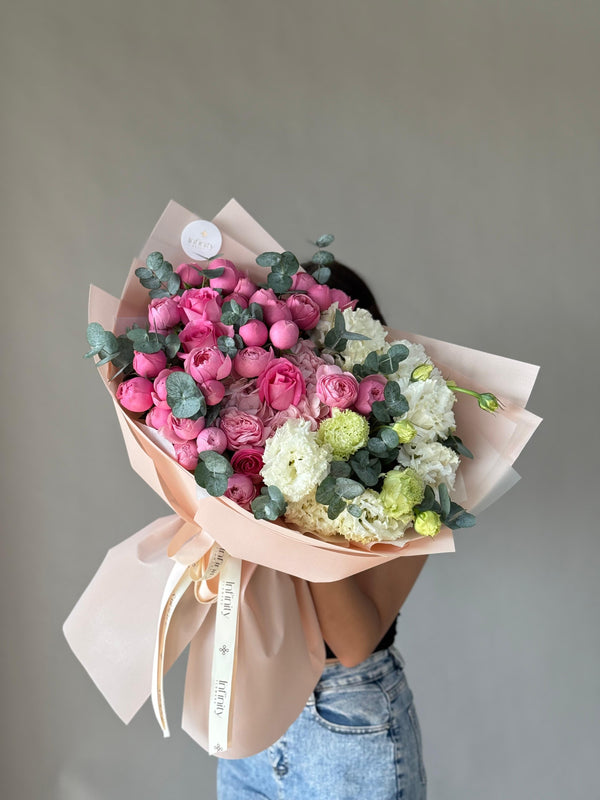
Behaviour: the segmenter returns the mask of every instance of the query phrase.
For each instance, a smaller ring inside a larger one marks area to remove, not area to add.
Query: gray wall
[[[66,646],[60,626],[109,548],[167,510],[130,469],[111,405],[85,353],[86,298],[90,281],[119,295],[127,267],[170,197],[209,217],[234,195],[287,247],[309,256],[306,238],[329,230],[337,235],[336,255],[366,271],[388,317],[396,326],[539,364],[543,367],[529,407],[545,419],[517,466],[524,479],[457,540],[457,553],[430,559],[400,618],[398,639],[421,720],[432,800],[586,799],[597,796],[598,700],[598,326],[597,322],[600,189],[600,4],[581,0],[359,2],[355,0],[247,1],[24,0],[4,4],[0,37],[2,125],[2,376],[3,529],[1,595],[3,724],[0,779],[4,798],[84,799],[183,796],[214,798],[214,762],[178,729],[184,664],[170,674],[167,689],[173,736],[164,742],[148,704],[128,728],[117,719]]]

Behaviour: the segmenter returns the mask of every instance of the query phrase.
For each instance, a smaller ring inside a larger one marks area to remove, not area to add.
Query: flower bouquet
[[[279,737],[297,716],[323,670],[324,646],[306,581],[334,581],[401,556],[453,551],[452,529],[473,526],[475,515],[519,479],[511,466],[541,420],[525,409],[538,367],[384,327],[350,297],[327,285],[331,235],[317,238],[314,274],[303,272],[296,256],[282,248],[233,200],[209,223],[171,202],[131,269],[120,301],[91,286],[88,341],[115,406],[132,466],[174,510],[113,549],[64,625],[67,639],[115,710],[127,722],[150,694],[162,730],[168,735],[162,687],[164,673],[190,641],[182,726],[210,753],[235,758],[261,751]]]

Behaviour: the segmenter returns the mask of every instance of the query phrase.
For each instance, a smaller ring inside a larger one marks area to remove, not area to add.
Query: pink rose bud
[[[346,293],[341,290],[337,289],[331,289],[331,298],[332,302],[338,302],[338,308],[342,311],[348,308],[350,308],[354,310],[357,304],[358,300],[352,300]]]
[[[271,303],[263,306],[263,316],[264,320],[268,326],[272,326],[276,322],[280,320],[291,320],[292,316],[291,312],[284,301],[278,299],[275,303]]]
[[[208,450],[213,450],[221,454],[224,452],[227,447],[227,438],[224,432],[218,428],[214,427],[203,428],[197,438],[196,443],[198,453]]]
[[[135,352],[133,359],[133,369],[142,377],[154,379],[166,366],[167,360],[166,353],[162,350],[155,353],[147,353]]]
[[[179,418],[172,416],[171,419],[172,432],[180,439],[186,441],[191,440],[195,440],[199,434],[205,427],[205,421],[204,417],[199,417],[198,419],[194,420],[187,418]],[[167,420],[167,425],[170,423]]]
[[[228,486],[224,495],[234,501],[247,510],[251,508],[251,501],[258,495],[259,491],[249,476],[240,474],[235,474],[228,478]]]
[[[200,387],[205,398],[206,403],[210,406],[218,404],[223,398],[225,394],[225,386],[218,380],[212,379],[200,383]]]
[[[306,394],[306,386],[301,371],[285,358],[276,358],[269,365],[263,373],[258,377],[259,399],[276,410],[285,410],[291,405],[297,406],[300,401]]]
[[[196,287],[201,286],[203,279],[201,269],[197,263],[193,262],[189,263],[184,263],[179,265],[175,270],[180,277],[182,281],[192,287]]]
[[[247,445],[262,445],[264,438],[264,427],[262,422],[258,416],[242,411],[236,408],[228,408],[221,412],[220,423],[220,427],[226,436],[229,449],[236,450]]]
[[[239,351],[234,358],[233,365],[234,369],[240,377],[248,378],[252,378],[256,377],[264,371],[269,363],[274,357],[272,349],[265,350],[261,347],[255,346],[249,346]]]
[[[308,290],[308,294],[318,305],[321,311],[323,311],[329,308],[333,301],[331,295],[331,288],[325,284],[316,284]]]
[[[248,299],[257,291],[257,287],[255,283],[246,275],[242,274],[234,288],[234,293],[243,295]]]
[[[148,411],[144,422],[149,426],[159,431],[166,423],[168,418],[171,413],[171,409],[166,401],[160,400],[157,403],[155,398],[155,406]]]
[[[117,399],[124,408],[133,412],[141,412],[149,410],[154,404],[152,397],[153,385],[151,381],[146,378],[140,377],[135,377],[121,382],[118,387],[116,393]]]
[[[179,308],[181,319],[184,325],[198,318],[215,322],[219,322],[221,317],[221,310],[222,300],[221,295],[212,288],[209,287],[186,289],[180,297],[179,304]]]
[[[210,347],[201,347],[195,348],[186,355],[184,363],[184,369],[189,374],[197,381],[201,383],[211,380],[221,381],[230,374],[232,367],[231,358],[220,351],[218,347],[214,346]]]
[[[376,374],[365,377],[359,385],[357,398],[355,402],[355,408],[360,414],[367,415],[371,413],[373,401],[384,401],[384,390],[388,380],[382,375]]]
[[[216,258],[211,261],[208,268],[211,269],[224,268],[223,274],[219,277],[210,279],[210,286],[215,289],[221,289],[227,293],[234,291],[240,277],[240,273],[232,262],[223,258]]]
[[[266,289],[259,289],[251,295],[249,299],[249,303],[257,303],[263,307],[267,305],[272,303],[276,303],[278,299],[276,295],[272,289],[268,288]]]
[[[180,443],[174,443],[174,449],[178,463],[186,469],[190,471],[194,471],[198,463],[198,452],[194,441],[187,441]]]
[[[269,331],[269,336],[274,346],[280,349],[288,349],[294,346],[298,340],[299,334],[299,329],[297,324],[290,320],[279,320],[272,325]]]
[[[297,291],[309,291],[311,287],[317,283],[314,277],[308,273],[299,271],[292,276],[292,290]]]
[[[152,299],[148,307],[149,330],[165,335],[180,322],[179,298],[164,297]]]
[[[160,401],[166,401],[167,395],[166,381],[169,375],[173,372],[183,372],[184,370],[178,366],[174,368],[163,369],[157,376],[154,381],[153,388]]]
[[[286,304],[290,310],[293,320],[301,330],[309,330],[315,327],[319,321],[321,310],[317,302],[308,295],[298,294],[287,297]]]
[[[335,365],[323,365],[317,369],[316,378],[316,392],[321,402],[331,407],[346,409],[353,405],[357,397],[359,388],[358,382],[352,373],[343,371]]]
[[[248,298],[244,295],[240,293],[236,292],[231,292],[233,293],[227,295],[223,297],[223,302],[230,301],[234,301],[238,303],[242,308],[247,308],[248,304]]]
[[[243,447],[232,454],[231,461],[231,465],[235,472],[250,476],[258,476],[263,466],[263,458],[264,448],[260,447]]]
[[[264,322],[256,319],[252,319],[239,328],[239,333],[244,342],[247,346],[262,346],[267,342],[269,334],[267,327]]]

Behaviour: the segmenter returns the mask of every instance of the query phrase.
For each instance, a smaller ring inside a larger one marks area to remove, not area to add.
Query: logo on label
[[[228,689],[229,681],[219,679],[216,683],[213,698],[213,712],[216,716],[221,717],[225,711],[225,707],[228,695]]]
[[[182,232],[181,237],[181,245],[186,255],[195,260],[204,260],[212,257],[218,254],[222,243],[222,237],[220,231],[212,222],[204,220],[195,220],[187,225]]]

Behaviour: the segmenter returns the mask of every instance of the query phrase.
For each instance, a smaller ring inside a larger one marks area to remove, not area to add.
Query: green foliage
[[[206,402],[204,396],[193,378],[188,374],[184,372],[171,372],[166,379],[167,399],[167,403],[171,408],[174,416],[180,418],[191,418],[198,414],[202,416],[207,413]]]
[[[313,243],[319,248],[325,248],[332,244],[335,238],[332,234],[323,234]]]
[[[396,344],[391,346],[385,354],[379,354],[375,351],[371,351],[362,364],[355,364],[352,370],[355,377],[360,380],[370,375],[376,374],[387,375],[394,373],[398,368],[399,363],[408,356],[408,348],[400,344]]]
[[[208,492],[212,496],[218,497],[223,495],[227,489],[228,483],[228,479],[233,473],[233,469],[228,459],[215,451],[209,450],[200,453],[198,464],[195,471],[195,476],[196,482]]]
[[[235,340],[233,337],[225,336],[219,336],[217,340],[217,346],[221,352],[233,358],[238,353],[238,348]]]
[[[326,333],[324,341],[325,347],[336,352],[341,352],[346,348],[347,340],[369,340],[370,337],[357,333],[346,330],[344,316],[340,310],[336,309],[333,327]]]
[[[381,459],[369,452],[368,448],[362,448],[350,457],[349,463],[354,473],[363,484],[367,487],[374,487],[379,481],[381,475],[382,469]]]
[[[181,287],[181,280],[179,275],[173,271],[172,265],[168,262],[164,260],[163,256],[160,252],[156,251],[149,254],[146,259],[146,266],[136,269],[135,273],[144,288],[150,289],[150,296],[152,299],[164,297],[170,297],[176,295],[179,291]]]
[[[328,507],[328,518],[333,520],[344,510],[349,507],[347,501],[359,496],[364,492],[365,488],[361,483],[344,475],[338,475],[330,473],[318,486],[315,495],[316,501]],[[332,462],[332,464],[339,465],[346,462]],[[341,467],[334,468],[336,472],[340,471]],[[355,508],[359,508],[355,504],[351,504]],[[360,516],[360,507],[359,512],[358,516]],[[344,469],[343,472],[348,471]]]
[[[134,351],[149,354],[156,353],[163,349],[165,341],[165,337],[161,335],[143,328],[134,326],[126,332],[126,336],[132,341]]]
[[[112,381],[122,373],[128,374],[132,371],[132,364],[134,352],[131,340],[124,334],[118,337],[111,332],[106,330],[98,323],[92,322],[87,327],[86,336],[91,349],[82,357],[89,358],[98,355],[99,359],[96,363],[97,368],[111,361],[118,370],[111,379]]]
[[[269,486],[263,486],[261,490],[261,494],[251,502],[252,511],[256,519],[260,519],[274,521],[283,515],[287,509],[287,504],[283,495],[277,486],[273,485]]]
[[[441,440],[441,444],[453,450],[458,453],[458,454],[472,459],[474,457],[472,452],[465,446],[460,438],[454,434],[451,434],[447,439]]]

